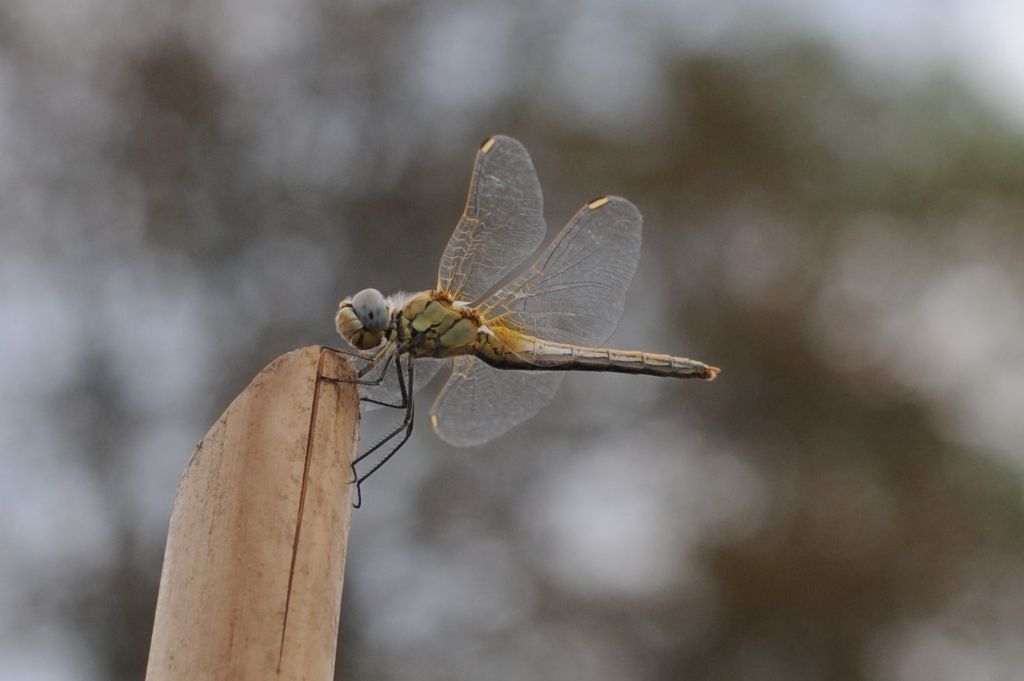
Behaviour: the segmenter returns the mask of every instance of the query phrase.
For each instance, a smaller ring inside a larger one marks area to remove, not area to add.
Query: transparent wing
[[[642,219],[636,207],[625,199],[609,197],[591,201],[577,212],[552,243],[540,255],[534,264],[507,286],[487,298],[477,307],[487,324],[500,332],[525,333],[553,341],[580,344],[598,344],[611,335],[621,316],[626,292],[637,267],[641,239]],[[565,373],[557,372],[498,370],[474,357],[456,358],[453,372],[432,408],[432,423],[441,438],[457,447],[482,444],[538,413],[553,397]]]
[[[455,357],[452,375],[444,386],[431,411],[431,420],[438,435],[449,444],[462,447],[482,444],[500,435],[533,416],[553,398],[565,374],[561,372],[514,371],[495,369],[473,356]]]
[[[449,293],[456,300],[469,302],[476,301],[534,252],[543,240],[546,232],[541,188],[529,154],[521,143],[509,137],[498,135],[486,140],[477,153],[464,212],[443,253],[439,268],[437,289]]]
[[[413,394],[417,393],[429,383],[441,369],[450,364],[449,360],[426,358],[413,359],[406,355],[395,355],[394,345],[385,352],[389,353],[380,362],[377,367],[369,371],[363,380],[373,380],[380,377],[389,356],[393,355],[381,382],[377,385],[358,385],[359,397],[389,404],[400,404],[402,398],[401,391],[394,363],[401,362],[404,369],[409,361],[415,361],[414,387]],[[350,357],[357,369],[361,369],[369,363],[369,359]],[[343,340],[343,346],[347,353],[362,355],[366,352],[360,352]],[[369,402],[362,402],[362,408],[367,411],[372,411],[383,406]]]
[[[487,324],[554,341],[577,344],[603,343],[615,329],[622,314],[626,294],[638,264],[642,234],[642,218],[637,208],[628,200],[618,197],[601,197],[583,206],[529,268],[507,285],[476,306]]]

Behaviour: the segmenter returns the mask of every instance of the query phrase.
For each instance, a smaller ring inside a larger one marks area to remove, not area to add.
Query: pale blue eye
[[[353,309],[365,329],[374,332],[382,331],[386,329],[389,317],[385,298],[377,289],[368,288],[361,291],[352,298]]]

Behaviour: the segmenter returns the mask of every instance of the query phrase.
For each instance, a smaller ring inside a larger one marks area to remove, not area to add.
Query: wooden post
[[[261,371],[228,408],[199,444],[180,483],[172,514],[161,579],[146,678],[151,681],[302,679],[308,681],[329,681],[333,676],[351,503],[351,460],[355,452],[360,408],[354,384],[328,380],[355,377],[351,367],[340,354],[314,345],[284,354]]]

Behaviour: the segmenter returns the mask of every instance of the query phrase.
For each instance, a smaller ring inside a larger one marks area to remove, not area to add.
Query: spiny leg
[[[386,407],[407,410],[403,422],[369,449],[356,457],[351,464],[353,477],[352,481],[356,486],[356,501],[352,504],[356,508],[361,507],[361,484],[395,454],[407,440],[411,433],[413,417],[412,389],[413,381],[413,359],[409,356],[408,361],[409,388],[407,390],[401,364],[401,358],[397,351],[391,351],[393,346],[386,346],[370,357],[340,349],[331,348],[339,353],[365,360],[369,359],[369,363],[360,370],[357,379],[327,379],[331,380],[365,386],[378,386],[384,381],[393,362],[399,385],[400,402],[396,404],[362,396],[359,400]],[[404,429],[405,434],[401,441],[389,450],[384,458],[376,464],[364,476],[359,476],[355,466],[400,434]],[[384,361],[380,374],[374,380],[361,380],[373,367],[381,364],[382,357]]]
[[[401,429],[401,426],[383,438],[367,451],[355,457],[350,464],[352,475],[351,484],[356,484],[356,499],[353,503],[354,508],[361,508],[361,481],[356,468],[357,463],[363,460],[390,439],[394,437]],[[368,401],[386,406],[397,408],[405,408],[409,401],[410,397],[405,390],[401,366],[401,357],[395,364],[395,370],[397,375],[399,386],[401,403],[397,405],[386,404],[366,398],[361,398],[361,401]],[[409,358],[407,361],[411,363],[413,359]]]
[[[406,386],[400,361],[395,368],[398,379],[401,398],[401,403],[393,406],[408,412],[411,407],[411,393]],[[360,454],[355,458],[354,463],[358,463],[364,460],[372,454],[404,428],[407,419],[407,415],[403,419],[402,424],[383,437],[374,445],[366,451]],[[411,364],[411,360],[408,360],[410,374],[412,369]]]
[[[348,350],[343,348],[339,348],[324,346],[328,349],[338,353],[364,360],[371,359],[373,355],[366,352]]]
[[[400,360],[396,361],[396,357],[400,357],[397,349],[389,352],[377,377],[369,380],[362,380],[358,378],[353,381],[347,381],[361,386],[376,387],[381,385],[386,379],[387,374],[394,361],[400,384],[402,377],[400,366]],[[406,398],[401,396],[399,404],[372,397],[361,396],[359,401],[395,409],[406,409]],[[365,375],[371,367],[369,364],[359,375]],[[379,357],[374,360],[373,364],[381,364]],[[379,356],[383,355],[384,351],[380,351]]]
[[[409,357],[408,362],[408,389],[405,383],[400,361],[396,363],[396,371],[402,398],[402,405],[387,405],[407,409],[402,424],[386,435],[369,449],[358,456],[352,462],[353,475],[356,488],[356,501],[352,504],[356,508],[361,507],[361,484],[380,468],[403,446],[410,436],[414,425],[414,401],[412,397],[414,382],[414,361]],[[402,434],[401,440],[395,445],[363,475],[359,476],[356,470],[356,465],[371,455],[400,434]]]
[[[380,364],[380,358],[394,346],[390,344],[383,347],[373,355],[368,357],[364,354],[337,348],[330,349],[343,354],[363,360],[368,360],[368,364],[358,372],[357,379],[351,381],[339,379],[337,380],[366,386],[380,386],[385,379],[391,363],[400,352],[399,350],[392,351],[388,356],[383,368],[377,378],[367,381],[361,380],[363,376],[371,370],[374,365]],[[406,409],[405,399],[398,404],[368,397],[360,397],[360,401],[395,409]],[[412,350],[424,342],[421,337],[418,342],[414,342],[411,346]],[[398,376],[401,383],[402,376],[400,372]]]
[[[403,378],[400,366],[396,369],[398,375],[400,388],[402,396],[402,404],[395,407],[405,409],[406,414],[403,420],[402,424],[386,435],[371,448],[357,456],[353,463],[358,463],[364,460],[371,455],[405,428],[411,420],[414,407],[411,397],[411,391],[413,375],[413,367],[411,361],[408,368],[409,380],[409,388],[407,389]],[[383,463],[381,460],[372,470],[362,477],[364,479]]]
[[[358,370],[356,379],[329,378],[324,379],[338,382],[366,386],[378,386],[384,381],[391,364],[398,353],[392,350],[393,346],[389,344],[370,357],[337,348],[329,348],[333,351],[363,360],[368,360],[368,364]],[[366,380],[362,378],[370,371],[381,364],[382,359],[384,360],[382,369],[376,378]],[[362,401],[368,401],[386,406],[394,406],[386,403],[381,403],[371,399],[361,398]]]
[[[362,382],[367,374],[380,365],[382,360],[384,360],[384,366],[377,378],[361,384],[366,385],[378,385],[383,381],[392,360],[397,353],[393,349],[393,345],[388,343],[375,353],[368,363],[357,371],[357,380]]]
[[[375,380],[360,383],[360,385],[371,386],[378,386],[382,384],[385,379],[392,362],[394,361],[397,375],[401,389],[402,379],[401,360],[397,349],[388,357],[380,374]],[[398,403],[387,401],[373,397],[368,397],[364,396],[360,397],[360,401],[398,410],[406,409],[407,396],[402,395]],[[406,360],[411,364],[412,358]],[[400,358],[395,362],[396,356]],[[385,394],[392,391],[388,389]]]
[[[382,381],[390,362],[390,357],[379,377],[369,382],[361,380],[370,370],[379,364],[381,359],[392,347],[390,343],[387,343],[375,352],[368,352],[354,351],[333,347],[327,348],[334,352],[363,361],[368,362],[357,370],[357,380],[348,380],[338,379],[339,382],[345,382],[363,385],[377,385]]]

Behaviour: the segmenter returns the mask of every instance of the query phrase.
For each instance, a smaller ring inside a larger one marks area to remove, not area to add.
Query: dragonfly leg
[[[347,350],[343,348],[339,348],[324,346],[325,348],[337,353],[364,360],[368,360],[373,358],[374,353],[367,351],[358,351]]]
[[[324,378],[324,380],[368,386],[379,386],[384,380],[393,360],[398,352],[391,352],[391,346],[386,346],[370,357],[334,348],[329,349],[346,355],[369,361],[365,366],[358,370],[356,379],[351,380],[338,378]],[[375,368],[381,365],[383,359],[383,366],[376,378],[367,379],[363,378]],[[391,405],[361,398],[365,401],[369,401],[387,406]]]
[[[357,378],[361,380],[371,371],[379,365],[382,360],[386,359],[385,365],[378,378],[375,384],[379,384],[383,379],[386,374],[389,365],[396,353],[390,352],[391,346],[386,344],[381,350],[377,352],[369,362],[357,372]]]
[[[414,422],[414,402],[412,398],[414,375],[413,363],[410,359],[408,363],[408,386],[407,388],[400,361],[395,364],[402,398],[401,408],[405,408],[405,415],[401,424],[382,438],[366,451],[358,455],[352,462],[353,481],[356,486],[356,500],[352,506],[358,509],[362,504],[361,484],[388,461],[405,443],[411,434]],[[387,453],[378,461],[364,475],[359,475],[355,466],[399,436],[400,440],[388,449]],[[400,405],[386,405],[398,408]]]
[[[360,401],[378,405],[389,408],[403,410],[407,407],[408,396],[403,393],[398,404],[370,397],[361,397]],[[359,385],[378,385],[383,382],[387,372],[398,353],[396,352],[391,354],[384,366],[379,377],[372,382],[363,382]],[[401,359],[395,361],[396,371],[401,389],[403,377],[402,379]],[[413,360],[410,358],[406,361],[411,365]]]

